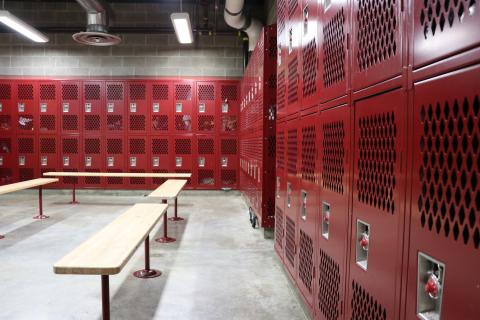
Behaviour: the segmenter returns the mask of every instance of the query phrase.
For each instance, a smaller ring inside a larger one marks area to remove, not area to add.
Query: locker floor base
[[[307,319],[298,298],[292,289],[279,261],[275,256],[272,240],[265,240],[261,231],[252,229],[245,219],[246,205],[238,192],[206,191],[186,191],[179,197],[179,215],[187,219],[181,222],[169,222],[169,235],[176,238],[177,242],[170,244],[162,244],[152,241],[150,245],[151,267],[162,271],[161,277],[150,279],[137,279],[131,274],[144,266],[143,248],[139,248],[120,274],[110,277],[110,299],[112,319],[163,320],[225,319],[298,320]],[[97,190],[94,194],[89,193],[79,194],[80,205],[69,205],[69,195],[57,190],[44,190],[44,210],[50,219],[40,221],[31,219],[32,213],[36,212],[37,200],[35,192],[29,190],[0,197],[0,234],[7,236],[0,240],[0,296],[2,300],[0,311],[0,319],[101,319],[100,287],[98,277],[55,275],[51,267],[60,258],[107,224],[133,204],[145,200],[142,191],[112,194]],[[150,234],[151,240],[161,235],[162,226],[161,222]]]

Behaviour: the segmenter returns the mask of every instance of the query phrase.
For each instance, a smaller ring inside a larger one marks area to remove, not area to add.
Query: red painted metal
[[[44,172],[53,172],[60,168],[61,166],[59,162],[59,151],[60,144],[58,140],[57,135],[48,134],[40,134],[38,139],[39,151],[39,162],[40,174],[42,177]],[[47,188],[58,188],[61,183],[55,183],[44,187]]]
[[[15,90],[15,85],[13,81],[8,81],[4,80],[0,82],[0,131],[2,135],[7,134],[13,134],[16,130],[17,126],[16,121],[16,114],[15,110],[16,106],[14,102]]]
[[[239,151],[238,140],[236,136],[220,136],[219,141],[220,146],[218,147],[220,151],[219,152],[220,158],[217,163],[220,165],[220,188],[231,188],[236,189],[238,188],[239,174],[239,166],[238,161]]]
[[[106,141],[100,137],[95,135],[96,136],[84,136],[83,144],[83,154],[82,165],[83,171],[90,172],[105,172],[106,165],[104,156]],[[89,188],[102,188],[105,184],[105,179],[101,177],[84,177],[82,186]]]
[[[47,133],[50,134],[56,134],[60,123],[58,114],[60,97],[60,83],[57,81],[38,81],[39,90],[39,105],[38,110],[39,124],[38,129],[41,134]]]
[[[174,217],[169,218],[168,220],[171,221],[181,221],[186,220],[178,215],[178,200],[179,199],[175,198],[174,203]]]
[[[168,223],[167,210],[163,216],[164,218],[163,226],[164,228],[164,232],[163,237],[160,237],[154,240],[160,243],[169,243],[177,241],[175,240],[177,239],[168,236]],[[162,203],[167,203],[167,200],[162,200]]]
[[[125,90],[125,83],[121,81],[107,81],[105,84],[106,91],[105,96],[106,105],[106,109],[104,110],[106,119],[105,126],[105,131],[109,134],[123,134],[126,130],[127,123],[125,105],[126,101]]]
[[[149,172],[150,165],[151,159],[150,148],[148,148],[148,138],[144,135],[129,135],[127,141],[127,155],[128,153],[126,166],[128,167],[129,172],[134,173],[142,173]],[[144,190],[150,188],[149,179],[145,178],[127,178],[129,189],[139,189]]]
[[[145,268],[134,272],[133,275],[138,278],[146,279],[153,278],[161,276],[161,271],[155,269],[151,269],[150,266],[150,248],[149,250],[150,245],[149,243],[150,239],[148,235],[147,236],[144,243],[145,253]]]
[[[38,187],[39,195],[38,193],[39,199],[39,214],[33,217],[33,219],[40,220],[48,219],[50,217],[43,214],[43,197],[42,186],[40,186]]]
[[[60,153],[59,165],[56,167],[61,169],[58,171],[73,172],[77,172],[83,168],[85,160],[84,153],[84,149],[82,143],[84,139],[78,135],[62,135],[58,138],[61,140],[60,146],[62,150],[58,150],[59,155]],[[60,185],[67,188],[73,185],[79,184],[79,177],[65,177],[61,180]]]
[[[23,181],[33,179],[38,176],[39,165],[38,150],[38,142],[35,135],[29,134],[27,135],[18,135],[16,136],[14,149],[16,154],[16,162],[14,167],[13,167],[16,172],[14,174],[18,179],[19,181]]]
[[[169,81],[153,81],[148,84],[149,87],[148,92],[151,97],[151,102],[150,107],[151,115],[149,128],[152,135],[162,134],[166,134],[173,131],[174,125],[173,115],[174,109],[174,102],[173,83]]]
[[[174,166],[171,155],[173,154],[173,139],[169,136],[163,135],[165,136],[153,136],[149,137],[149,148],[151,152],[150,171],[156,173],[162,173],[173,172]],[[167,180],[163,178],[152,178],[151,180],[153,188],[156,188],[162,184]]]
[[[83,115],[84,106],[82,103],[82,84],[78,81],[60,81],[60,92],[57,98],[60,102],[58,118],[61,113],[61,119],[60,121],[61,125],[60,132],[63,134],[80,134],[83,130],[84,126]]]
[[[195,88],[195,83],[192,81],[185,80],[183,81],[175,81],[173,85],[173,94],[174,103],[173,116],[173,125],[174,123],[173,132],[182,134],[191,133],[193,129],[194,124],[193,123],[196,117],[196,109],[194,108]]]
[[[82,94],[82,99],[83,107],[82,105],[83,123],[83,131],[85,135],[98,135],[105,132],[105,119],[106,115],[105,106],[105,85],[103,81],[84,81],[82,87],[83,87]]]
[[[110,305],[109,284],[109,276],[107,275],[101,275],[101,281],[102,301],[102,319],[105,320],[110,320]]]
[[[125,157],[124,155],[127,147],[123,135],[110,135],[106,137],[106,145],[105,164],[106,172],[118,173],[119,172],[124,172],[125,168]],[[108,188],[122,188],[126,179],[121,177],[106,177],[106,184]]]
[[[30,134],[38,130],[39,126],[38,119],[38,113],[39,109],[38,100],[38,84],[36,81],[26,80],[11,81],[14,85],[14,94],[13,98],[14,112],[14,117],[16,125],[15,131],[19,134]]]
[[[286,143],[285,122],[276,122],[276,170],[275,193],[275,248],[277,253],[282,260],[284,259],[285,231],[285,213],[286,191],[286,168],[285,164],[286,154]],[[244,170],[243,166],[241,170]]]
[[[302,0],[287,0],[287,11],[288,21],[286,25],[286,68],[287,94],[286,111],[287,115],[293,114],[299,111],[302,105],[302,85],[301,81],[303,76],[301,44],[303,27],[302,6]]]
[[[238,81],[224,81],[218,83],[217,88],[218,93],[219,91],[219,99],[216,103],[216,108],[218,116],[219,122],[219,132],[222,134],[237,134],[239,127],[239,118],[241,95],[239,83]]]
[[[196,183],[197,179],[195,170],[193,170],[194,162],[194,139],[192,134],[187,134],[183,135],[176,135],[172,137],[173,151],[173,157],[170,158],[173,164],[174,172],[181,173],[189,172],[192,173],[192,177],[189,180],[186,186],[187,189],[191,189],[196,187]]]
[[[0,138],[0,185],[9,184],[17,181],[16,170],[13,169],[17,166],[17,161],[16,154],[14,150],[14,141],[15,139],[13,135],[2,135]]]
[[[195,157],[193,165],[195,174],[194,174],[197,178],[197,189],[218,189],[219,183],[218,145],[216,143],[216,139],[214,135],[197,135],[195,139]]]
[[[149,91],[149,87],[146,81],[130,81],[126,83],[128,98],[126,107],[128,112],[128,130],[127,128],[128,135],[142,134],[144,135],[150,132],[150,126],[147,125],[150,123],[150,100],[151,95]]]
[[[197,116],[193,118],[193,125],[194,131],[204,134],[210,134],[215,133],[218,129],[219,122],[218,119],[218,114],[216,109],[216,105],[218,102],[218,96],[219,92],[215,82],[211,81],[207,82],[196,82],[196,103],[195,107],[196,109],[194,113]]]

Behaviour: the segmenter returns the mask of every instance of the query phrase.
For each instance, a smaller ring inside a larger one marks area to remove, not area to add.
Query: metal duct
[[[243,11],[244,5],[244,0],[226,0],[225,4],[224,17],[226,24],[238,30],[242,30],[248,35],[249,41],[249,51],[253,51],[260,35],[263,26],[261,22],[254,18],[245,15]]]

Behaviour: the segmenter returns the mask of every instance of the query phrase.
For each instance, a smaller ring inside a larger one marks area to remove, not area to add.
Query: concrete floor
[[[248,222],[247,207],[238,192],[226,192],[185,191],[179,199],[179,214],[187,218],[185,222],[169,223],[170,235],[177,238],[177,242],[172,244],[161,244],[151,241],[151,266],[164,272],[160,278],[145,280],[133,277],[132,272],[142,267],[144,262],[143,245],[139,248],[120,274],[110,277],[110,290],[112,319],[144,320],[151,319],[173,320],[214,319],[264,319],[287,320],[306,319],[303,309],[273,250],[273,241],[264,239],[262,230],[253,230]],[[31,219],[37,210],[37,193],[31,190],[0,196],[0,234],[5,234],[6,238],[0,241],[0,319],[90,319],[101,319],[100,276],[83,276],[55,275],[51,269],[54,263],[135,203],[145,201],[142,192],[79,192],[80,205],[69,205],[70,193],[58,191],[46,191],[44,197],[45,214],[51,216],[49,220],[39,221]],[[161,235],[161,223],[151,234],[151,239]]]

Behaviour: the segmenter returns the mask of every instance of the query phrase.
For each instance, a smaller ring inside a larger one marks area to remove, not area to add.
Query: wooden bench
[[[184,220],[184,218],[177,216],[177,198],[180,193],[187,182],[187,180],[172,180],[170,179],[165,182],[155,190],[147,196],[150,198],[162,199],[162,203],[167,203],[168,200],[174,200],[174,217],[167,219],[167,213],[165,213],[164,218],[164,233],[163,237],[155,239],[157,242],[164,243],[174,242],[177,240],[174,238],[168,237],[168,226],[167,220],[176,221]]]
[[[0,195],[10,193],[17,191],[22,190],[38,187],[39,193],[39,214],[33,217],[35,219],[41,219],[41,220],[49,218],[49,217],[43,214],[42,186],[49,184],[54,183],[59,181],[59,179],[53,178],[39,178],[37,179],[29,180],[21,182],[0,186]],[[3,239],[5,237],[2,235],[0,235],[0,239]]]
[[[159,221],[162,216],[166,214],[167,204],[152,204],[144,203],[142,204],[136,204],[100,231],[65,256],[54,265],[54,273],[59,274],[90,275],[101,275],[102,291],[102,311],[103,319],[107,320],[110,319],[109,293],[109,276],[117,274],[121,271],[143,240],[145,247],[145,268],[137,271],[133,274],[139,278],[153,278],[162,275],[160,271],[150,268],[149,241],[149,233]]]
[[[173,179],[177,178],[182,179],[187,179],[191,178],[191,173],[118,173],[96,172],[47,172],[42,175],[48,177],[110,177],[133,178],[160,178]],[[76,184],[77,183],[73,182],[72,195],[72,199],[71,204],[79,204],[76,200]]]

